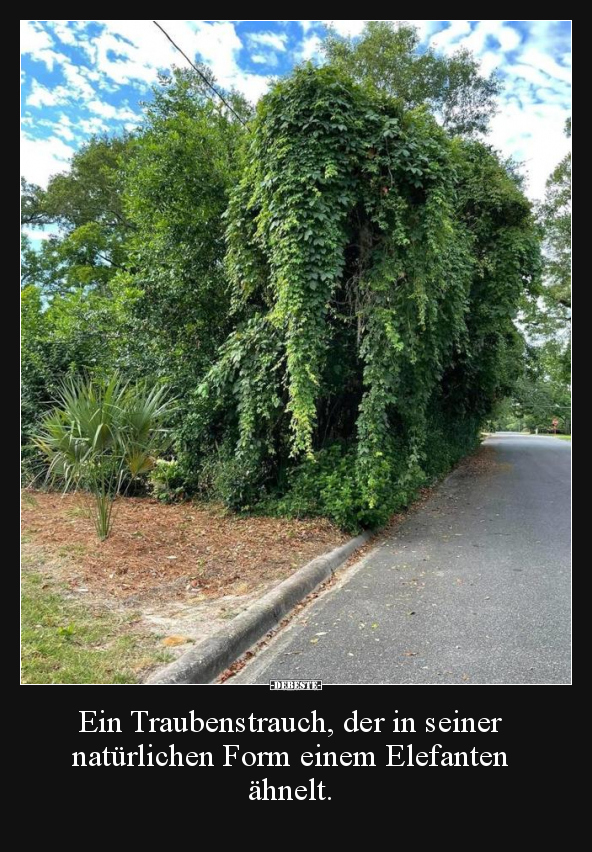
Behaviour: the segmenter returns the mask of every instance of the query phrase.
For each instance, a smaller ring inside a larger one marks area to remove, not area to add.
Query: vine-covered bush
[[[179,501],[183,499],[185,495],[185,491],[183,477],[181,473],[178,461],[175,459],[157,459],[148,477],[149,487],[151,494],[159,501],[165,503],[171,503]]]
[[[231,282],[234,328],[201,389],[220,441],[231,451],[221,461],[232,481],[241,482],[224,495],[231,504],[285,512],[326,514],[348,529],[378,524],[411,499],[417,488],[439,475],[476,444],[480,424],[514,379],[511,366],[521,341],[513,322],[523,290],[533,286],[538,272],[539,246],[529,204],[513,177],[488,147],[448,136],[423,107],[406,112],[397,100],[349,81],[330,68],[305,67],[277,85],[261,101],[248,138],[243,175],[231,198],[228,216],[226,268]]]

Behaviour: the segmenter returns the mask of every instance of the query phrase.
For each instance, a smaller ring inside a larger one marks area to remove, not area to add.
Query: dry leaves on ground
[[[246,594],[259,586],[284,578],[309,560],[345,541],[347,537],[327,521],[320,519],[302,520],[244,517],[224,513],[219,507],[188,503],[164,505],[148,498],[121,498],[116,502],[114,529],[109,538],[102,543],[97,539],[88,512],[88,496],[81,494],[27,492],[23,501],[23,533],[29,541],[67,562],[70,572],[68,581],[73,588],[81,587],[120,599],[146,593],[173,595],[193,588],[207,598],[228,594]]]

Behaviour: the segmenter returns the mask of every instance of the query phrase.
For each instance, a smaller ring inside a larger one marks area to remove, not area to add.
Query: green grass
[[[92,607],[87,604],[66,597],[66,590],[57,583],[35,570],[24,567],[22,581],[22,682],[30,684],[138,684],[142,672],[154,664],[166,662],[170,657],[156,646],[157,640],[154,635],[139,630],[133,623],[138,617],[133,613],[120,614]]]
[[[553,436],[559,439],[564,440],[571,441],[571,435],[562,435],[557,434],[557,435]]]

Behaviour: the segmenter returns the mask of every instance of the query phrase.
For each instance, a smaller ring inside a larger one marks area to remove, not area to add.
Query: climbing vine
[[[447,468],[476,442],[480,424],[511,379],[509,362],[520,341],[513,322],[523,290],[536,286],[539,246],[528,203],[512,176],[487,147],[448,136],[423,107],[408,112],[393,98],[358,86],[331,69],[306,67],[276,85],[260,104],[245,147],[243,175],[231,198],[228,214],[226,266],[231,284],[234,328],[203,388],[221,418],[233,470],[241,480],[239,505],[276,504],[285,510],[325,513],[351,529],[384,521],[393,510],[407,502],[418,487]]]

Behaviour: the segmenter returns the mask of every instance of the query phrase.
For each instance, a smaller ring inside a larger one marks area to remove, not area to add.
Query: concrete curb
[[[369,540],[371,533],[363,533],[331,551],[312,560],[253,604],[216,634],[197,645],[172,663],[154,673],[147,679],[146,684],[208,684],[270,630],[275,627],[285,614],[330,576],[356,550]]]

